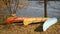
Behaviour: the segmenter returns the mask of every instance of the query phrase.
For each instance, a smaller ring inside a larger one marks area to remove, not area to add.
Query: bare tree
[[[1,10],[5,8],[4,7],[5,5],[9,11],[10,14],[15,14],[17,9],[17,8],[22,9],[26,9],[28,5],[28,1],[27,3],[28,0],[1,0],[0,1],[2,4],[1,3],[0,8],[2,6]],[[14,8],[12,12],[11,8],[12,10],[11,4],[15,4]],[[15,1],[15,3],[13,2]],[[2,5],[3,3],[3,6]]]
[[[3,1],[4,0],[0,0],[0,10],[4,10],[5,9],[5,5]]]

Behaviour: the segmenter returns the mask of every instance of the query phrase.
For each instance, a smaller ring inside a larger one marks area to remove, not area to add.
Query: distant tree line
[[[60,1],[60,0],[47,0],[50,1]],[[27,0],[30,1],[39,1],[39,0]],[[44,1],[45,0],[41,0],[40,1]]]

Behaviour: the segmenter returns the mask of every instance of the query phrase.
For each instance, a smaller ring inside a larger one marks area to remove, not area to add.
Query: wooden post
[[[44,17],[47,17],[47,4],[48,0],[44,0]]]

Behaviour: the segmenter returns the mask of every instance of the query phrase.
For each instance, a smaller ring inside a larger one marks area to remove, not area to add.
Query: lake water
[[[44,6],[43,1],[39,4],[38,5],[38,1],[28,1],[28,5],[27,9],[17,9],[16,11],[16,15],[19,16],[25,16],[38,17],[44,17]],[[59,1],[53,2],[55,1],[50,1],[49,3],[48,1],[47,9],[48,17],[55,17],[60,18],[60,2]],[[4,11],[3,13],[9,14],[8,13],[10,12],[8,11]],[[0,10],[0,12],[1,14],[2,12]],[[13,5],[14,7],[14,4]],[[31,5],[30,6],[30,4],[31,4]]]

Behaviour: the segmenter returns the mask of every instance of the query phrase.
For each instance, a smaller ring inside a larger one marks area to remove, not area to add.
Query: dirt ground
[[[60,34],[60,22],[57,23],[53,25],[48,29],[46,29],[48,30],[44,32],[42,31],[42,27],[41,23],[39,24],[33,24],[26,26],[25,26],[21,24],[12,24],[8,26],[6,25],[0,25],[0,34]]]

